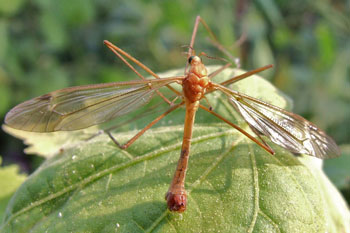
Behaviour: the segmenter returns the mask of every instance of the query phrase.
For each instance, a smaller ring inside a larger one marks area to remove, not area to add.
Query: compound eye
[[[188,60],[188,62],[190,65],[192,61],[194,57],[194,56],[190,56]]]

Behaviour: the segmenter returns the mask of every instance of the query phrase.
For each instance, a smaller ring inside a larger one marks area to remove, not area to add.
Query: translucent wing
[[[5,118],[5,123],[13,128],[27,131],[40,132],[67,131],[80,129],[105,122],[119,116],[124,115],[140,107],[149,102],[154,92],[158,89],[179,79],[180,78],[166,78],[164,79],[156,79],[141,81],[102,84],[73,87],[55,91],[27,101],[18,105],[8,112]]]
[[[230,102],[254,131],[266,136],[274,143],[294,153],[303,153],[323,159],[336,157],[340,155],[340,152],[338,147],[332,138],[327,135],[315,125],[298,115],[288,112],[285,110],[254,98],[229,89],[219,85],[218,88],[228,95]]]

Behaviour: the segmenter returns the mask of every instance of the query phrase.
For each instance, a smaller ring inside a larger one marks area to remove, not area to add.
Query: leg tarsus
[[[158,79],[162,79],[150,69],[142,63],[132,56],[117,46],[110,42],[106,40],[104,40],[104,44],[115,54],[134,72],[143,80],[147,79],[139,73],[123,56],[127,57],[129,59],[145,71],[154,77]],[[156,92],[163,100],[169,104],[170,104],[170,102],[158,89]],[[178,95],[182,95],[179,92],[169,85],[165,85],[173,92]]]
[[[121,149],[124,149],[122,150],[126,149],[126,145],[125,147],[126,144],[121,145],[113,136],[108,130],[107,132],[105,132],[113,142],[113,143]]]
[[[237,64],[237,58],[232,56],[230,52],[221,44],[216,36],[205,21],[204,19],[203,19],[199,16],[197,16],[196,20],[196,24],[198,20],[198,23],[202,23],[202,24],[209,34],[211,38],[210,39],[210,40],[215,47],[228,57]],[[240,41],[242,40],[240,37],[238,41]],[[194,43],[194,40],[193,41]],[[193,44],[192,45],[193,47]]]
[[[227,63],[227,64],[216,70],[208,75],[208,76],[210,79],[214,77],[220,73],[227,68],[231,66],[231,63]]]
[[[225,122],[243,134],[258,145],[262,148],[268,152],[272,155],[276,153],[270,148],[272,147],[267,146],[265,142],[263,143],[258,140],[237,125],[231,122],[223,117],[217,113],[213,111],[209,110],[209,109],[202,105],[199,105],[199,107],[208,112],[212,114]]]
[[[265,141],[261,136],[261,135],[255,128],[251,127],[250,127],[251,129],[257,136],[265,146],[271,150],[271,151],[270,153],[274,155],[275,153],[275,152]]]
[[[126,149],[132,144],[142,135],[155,124],[158,122],[171,112],[173,111],[184,104],[184,102],[182,102],[178,104],[173,106],[170,108],[165,112],[159,116],[147,125],[135,135],[124,144],[123,145],[118,142],[112,135],[110,132],[111,131],[106,131],[106,133],[115,144],[121,149]]]
[[[249,71],[237,76],[231,78],[221,83],[220,84],[220,85],[225,86],[229,85],[236,82],[253,75],[254,74],[258,73],[273,67],[273,65],[271,64]]]

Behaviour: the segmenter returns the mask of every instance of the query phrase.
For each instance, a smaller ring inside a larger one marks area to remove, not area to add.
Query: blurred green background
[[[186,61],[183,46],[189,43],[196,15],[201,15],[217,35],[219,41],[231,50],[234,55],[240,58],[242,68],[247,70],[271,63],[275,65],[274,69],[263,75],[294,100],[294,111],[312,121],[334,138],[343,150],[343,156],[337,160],[327,161],[325,165],[326,171],[349,200],[350,192],[350,34],[350,1],[343,0],[327,1],[279,1],[275,0],[235,1],[196,1],[182,0],[178,1],[94,0],[30,0],[0,0],[0,115],[2,122],[7,111],[18,103],[54,90],[70,86],[97,83],[136,79],[135,75],[102,44],[103,39],[109,40],[133,55],[156,72],[160,72],[184,66]],[[17,162],[24,172],[32,172],[41,161],[38,157],[23,155],[23,143],[1,131],[0,155],[3,159],[2,166]],[[224,56],[215,50],[207,39],[208,35],[204,29],[200,27],[195,47],[199,51],[203,51],[212,56]],[[238,47],[232,45],[243,35],[245,42]]]

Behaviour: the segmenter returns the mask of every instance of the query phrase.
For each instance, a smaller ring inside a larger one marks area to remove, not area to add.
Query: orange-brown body
[[[199,106],[199,100],[203,98],[206,90],[210,87],[211,83],[207,75],[207,70],[201,60],[198,56],[192,56],[189,60],[190,68],[188,73],[182,83],[183,88],[183,92],[186,108],[186,112],[184,128],[183,142],[179,161],[170,187],[165,197],[167,201],[168,208],[172,211],[182,212],[186,210],[187,196],[185,189],[184,184],[190,151],[192,132],[195,116]]]

